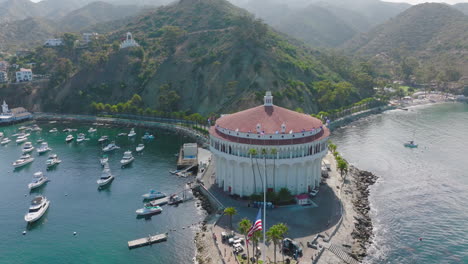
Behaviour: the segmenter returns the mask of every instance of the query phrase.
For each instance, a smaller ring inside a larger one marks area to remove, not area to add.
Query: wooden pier
[[[131,241],[128,241],[128,245],[129,249],[131,249],[149,245],[166,241],[168,237],[167,233],[163,234],[160,234],[152,236],[150,236]]]

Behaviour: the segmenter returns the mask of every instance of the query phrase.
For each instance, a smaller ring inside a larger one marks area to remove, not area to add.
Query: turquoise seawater
[[[162,213],[149,219],[137,219],[135,210],[143,206],[141,196],[152,188],[170,194],[182,190],[187,180],[170,175],[169,171],[175,168],[176,159],[174,155],[182,144],[191,140],[161,131],[151,131],[156,134],[156,139],[147,143],[144,152],[140,155],[134,154],[136,159],[131,167],[123,169],[118,165],[124,151],[128,149],[134,150],[145,130],[138,128],[136,140],[130,140],[126,137],[116,137],[119,132],[129,132],[129,128],[101,127],[84,143],[65,144],[66,133],[60,132],[52,134],[47,131],[56,126],[61,132],[64,127],[78,128],[78,132],[73,132],[74,136],[81,132],[87,133],[88,128],[80,125],[39,123],[43,132],[33,132],[29,138],[37,148],[36,140],[41,137],[45,139],[53,149],[52,153],[58,154],[62,162],[55,170],[46,171],[45,161],[48,155],[39,156],[34,150],[35,162],[15,172],[11,163],[21,156],[21,147],[12,142],[5,146],[0,146],[0,264],[46,263],[50,264],[79,263],[191,263],[195,253],[193,239],[196,228],[193,224],[200,222],[204,217],[204,212],[197,209],[193,201],[182,204],[177,207],[164,206]],[[110,167],[116,178],[107,189],[98,190],[96,182],[102,170],[99,160],[102,154],[97,140],[102,135],[109,135],[122,148],[109,155]],[[51,202],[49,210],[39,222],[28,227],[23,218],[33,197],[38,193],[45,195]],[[152,234],[163,233],[173,229],[169,234],[168,242],[137,249],[129,250],[126,242]],[[51,181],[38,191],[30,194],[27,185],[36,171],[43,171]],[[0,128],[9,137],[20,125]],[[25,229],[27,234],[21,235]]]
[[[353,123],[335,132],[331,139],[338,145],[338,149],[349,162],[362,169],[372,171],[381,178],[371,189],[370,197],[375,236],[373,245],[369,247],[369,255],[365,263],[420,263],[429,264],[468,263],[468,104],[449,103],[436,105],[415,107],[407,111],[397,110],[366,118]],[[414,139],[419,146],[416,150],[403,147],[403,142]]]

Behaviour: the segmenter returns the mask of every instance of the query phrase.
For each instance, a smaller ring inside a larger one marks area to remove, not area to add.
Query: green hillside
[[[176,4],[151,11],[130,21],[128,25],[92,43],[88,49],[76,49],[71,45],[56,49],[39,49],[30,57],[23,59],[37,62],[39,66],[35,72],[53,75],[49,88],[38,91],[36,103],[37,109],[47,111],[79,112],[94,111],[90,106],[93,102],[109,104],[106,109],[111,110],[111,105],[115,105],[115,111],[121,111],[133,94],[139,94],[144,100],[138,107],[166,113],[180,111],[187,113],[198,112],[204,114],[229,112],[260,104],[266,90],[272,90],[277,104],[294,109],[299,107],[308,112],[317,112],[321,109],[338,108],[372,95],[373,79],[367,66],[355,64],[341,56],[310,49],[280,35],[261,22],[253,19],[247,12],[221,0],[184,0]],[[118,44],[129,30],[142,47],[119,50]],[[73,43],[73,37],[68,34],[69,43]]]
[[[468,75],[468,56],[466,52],[468,45],[468,16],[448,5],[431,3],[414,6],[393,19],[373,29],[367,34],[363,34],[346,43],[345,49],[354,54],[371,56],[375,64],[384,72],[399,76],[404,79],[408,79],[412,76],[418,78],[420,82],[429,82],[437,79],[442,82],[455,81],[463,75]]]

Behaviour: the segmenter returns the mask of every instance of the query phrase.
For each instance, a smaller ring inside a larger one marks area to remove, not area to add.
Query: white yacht
[[[127,136],[127,133],[119,133],[118,135],[119,137],[123,136]]]
[[[4,137],[4,133],[2,132],[0,132],[0,138]]]
[[[133,162],[134,160],[134,158],[131,151],[129,150],[125,152],[124,153],[123,157],[120,162],[122,166],[125,166]]]
[[[143,194],[142,197],[145,200],[150,200],[159,199],[163,198],[167,196],[166,194],[161,192],[157,192],[154,190],[150,190],[149,193]]]
[[[73,135],[68,135],[65,140],[68,144],[69,143],[72,141],[73,141],[74,138]]]
[[[18,168],[26,165],[34,161],[34,160],[35,159],[28,154],[24,154],[26,155],[22,155],[19,159],[12,163],[12,165],[16,168]]]
[[[96,128],[90,127],[88,131],[88,133],[93,133],[97,131],[97,129]]]
[[[28,184],[28,188],[31,190],[39,187],[46,183],[48,180],[48,178],[44,176],[42,172],[35,172],[33,176],[32,182]]]
[[[136,210],[136,214],[139,216],[151,215],[161,213],[163,209],[159,206],[153,206],[152,204],[148,203],[149,204],[145,204],[145,205],[143,208]]]
[[[139,144],[136,148],[136,152],[140,152],[144,150],[145,146],[144,144]]]
[[[102,173],[100,177],[97,181],[97,184],[100,186],[98,187],[102,187],[110,183],[114,178],[114,177],[111,173],[110,169],[106,168],[102,171]]]
[[[40,138],[36,140],[36,143],[40,143],[44,142],[44,139]]]
[[[10,142],[12,141],[8,138],[3,138],[0,143],[1,145],[5,145],[9,143]]]
[[[31,131],[36,131],[34,132],[42,131],[42,127],[41,129],[36,123],[34,126],[33,124],[33,128],[32,126]]]
[[[42,154],[52,150],[48,145],[48,143],[46,142],[42,142],[40,147],[37,148],[37,150],[38,154]]]
[[[29,153],[33,151],[35,148],[32,144],[31,142],[26,142],[23,147],[22,150],[23,153],[26,154],[24,153]]]
[[[128,137],[131,138],[136,136],[136,134],[134,129],[133,127],[129,133],[128,132]]]
[[[108,140],[108,136],[101,136],[98,140],[98,142],[102,142],[100,143],[107,141]]]
[[[58,132],[58,129],[56,128],[54,128],[48,131],[51,133],[55,133]]]
[[[36,221],[40,219],[44,214],[47,210],[51,202],[44,197],[42,196],[36,196],[32,201],[28,212],[25,216],[24,218],[26,222],[31,223]]]
[[[28,140],[27,136],[21,136],[16,139],[16,143],[19,144],[24,142]]]
[[[111,143],[107,145],[107,146],[102,149],[104,152],[108,152],[118,149],[120,149],[120,147],[119,147],[114,143],[116,142],[111,142]]]
[[[84,141],[85,139],[85,134],[81,133],[79,135],[78,133],[77,140],[76,139],[77,143],[80,143]]]
[[[57,154],[51,154],[46,161],[47,168],[49,168],[53,167],[58,164],[62,162],[61,161],[58,157]]]

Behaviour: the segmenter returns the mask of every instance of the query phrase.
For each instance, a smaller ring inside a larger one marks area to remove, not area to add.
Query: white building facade
[[[8,77],[7,72],[3,71],[0,71],[0,83],[4,83],[8,82]]]
[[[23,82],[32,81],[33,79],[32,71],[31,69],[27,69],[21,68],[19,72],[18,70],[16,73],[16,81],[19,82]]]
[[[131,47],[138,47],[139,45],[133,38],[131,33],[127,31],[126,38],[120,45],[120,48],[123,49]]]
[[[63,43],[62,39],[48,39],[44,42],[44,46],[49,47],[54,47],[63,45]]]
[[[321,162],[327,151],[327,141],[330,134],[329,130],[316,118],[273,105],[273,98],[268,91],[264,101],[264,105],[221,117],[210,130],[210,148],[214,156],[216,169],[216,184],[226,192],[243,196],[249,196],[255,193],[263,193],[263,180],[266,173],[266,187],[269,192],[273,191],[277,192],[282,188],[288,188],[292,194],[306,193],[319,186],[321,179]],[[251,155],[252,148],[256,150],[257,155]]]

